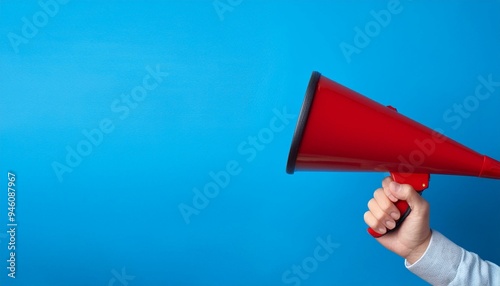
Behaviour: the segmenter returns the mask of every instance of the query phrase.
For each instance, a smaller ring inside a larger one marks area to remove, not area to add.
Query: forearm
[[[432,237],[428,247],[423,256],[411,266],[406,260],[405,263],[408,269],[415,274],[433,285],[500,285],[500,267],[490,262],[480,259],[478,255],[474,253],[466,251],[449,240],[437,231],[433,231]]]

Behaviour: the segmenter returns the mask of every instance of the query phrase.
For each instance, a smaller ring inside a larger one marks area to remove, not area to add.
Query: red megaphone
[[[500,162],[476,152],[429,128],[398,113],[395,108],[382,105],[347,88],[323,76],[317,72],[313,72],[309,83],[292,142],[287,165],[287,173],[292,174],[296,171],[388,171],[396,182],[412,185],[419,193],[428,187],[430,173],[472,176],[500,179]],[[411,211],[406,201],[400,201],[395,204],[401,212],[401,217],[396,224],[396,229]],[[369,228],[370,234],[376,237],[382,236]]]

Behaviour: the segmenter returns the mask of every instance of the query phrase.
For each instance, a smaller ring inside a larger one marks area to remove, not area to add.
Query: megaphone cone
[[[287,173],[292,174],[297,171],[389,171],[398,182],[411,184],[418,192],[428,187],[428,177],[419,176],[415,182],[411,174],[443,174],[473,176],[500,179],[500,162],[483,155],[397,112],[395,108],[382,105],[323,76],[317,72],[313,72],[309,83],[292,142],[287,165]],[[405,212],[409,211],[406,205]]]

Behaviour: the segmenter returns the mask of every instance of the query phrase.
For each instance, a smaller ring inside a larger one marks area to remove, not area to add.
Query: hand
[[[399,200],[406,200],[412,211],[406,218],[399,228],[377,239],[383,246],[404,258],[411,264],[417,261],[424,253],[430,241],[431,236],[431,232],[429,224],[429,214],[430,210],[429,203],[423,198],[409,185],[404,185],[394,182],[389,176],[382,181],[382,188],[377,189],[374,193],[374,198],[371,199],[368,204],[369,211],[364,214],[364,219],[366,224],[378,233],[383,234],[387,232],[387,229],[393,229],[395,226],[395,220],[399,219],[401,215],[399,211],[394,204]]]

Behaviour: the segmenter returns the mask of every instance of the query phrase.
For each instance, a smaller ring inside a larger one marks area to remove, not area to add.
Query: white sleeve
[[[488,261],[482,260],[477,254],[467,251],[453,243],[440,233],[433,230],[430,243],[426,251],[418,261],[411,265],[405,260],[405,266],[413,273],[433,285],[485,285],[500,285],[500,267]]]

